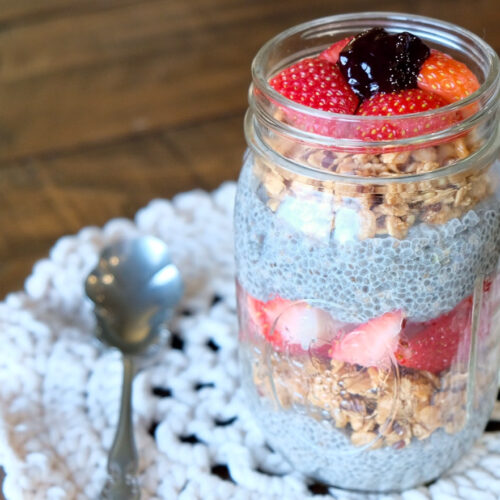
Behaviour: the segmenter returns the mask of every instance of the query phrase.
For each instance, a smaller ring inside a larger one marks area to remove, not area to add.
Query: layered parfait
[[[411,32],[376,26],[331,41],[325,50],[294,60],[267,77],[268,91],[256,85],[251,99],[264,101],[275,126],[254,125],[249,150],[240,176],[235,213],[237,270],[241,352],[246,389],[254,411],[272,446],[282,452],[301,472],[330,484],[360,490],[396,491],[432,480],[461,456],[485,428],[497,390],[498,337],[493,320],[498,300],[496,272],[500,250],[500,208],[496,192],[497,124],[492,117],[479,119],[486,101],[473,100],[485,75]]]

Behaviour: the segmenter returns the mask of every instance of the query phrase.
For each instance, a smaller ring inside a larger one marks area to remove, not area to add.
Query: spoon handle
[[[123,377],[121,403],[118,425],[114,440],[108,456],[108,477],[101,495],[101,500],[139,500],[140,496],[140,491],[136,475],[138,460],[137,451],[133,432],[131,400],[132,392],[132,382],[134,375],[134,362],[131,356],[123,355]]]

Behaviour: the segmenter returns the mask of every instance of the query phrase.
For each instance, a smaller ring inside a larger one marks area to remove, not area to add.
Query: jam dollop
[[[362,100],[381,92],[395,92],[410,88],[416,88],[418,74],[423,63],[430,56],[430,49],[420,38],[407,32],[389,34],[384,28],[372,28],[361,33],[353,38],[349,44],[341,51],[338,62],[341,72],[353,90]]]

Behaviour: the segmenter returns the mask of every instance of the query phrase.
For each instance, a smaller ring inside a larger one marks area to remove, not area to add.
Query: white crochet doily
[[[102,229],[84,228],[78,235],[59,239],[48,259],[38,262],[26,283],[25,291],[9,295],[0,306],[1,347],[0,352],[0,462],[8,473],[3,487],[7,500],[96,500],[105,478],[106,456],[115,431],[122,373],[119,355],[93,341],[94,322],[91,303],[84,298],[83,282],[102,246],[116,239],[141,233],[152,234],[165,240],[186,281],[186,296],[166,335],[166,345],[147,360],[135,379],[133,403],[137,443],[140,453],[140,476],[143,499],[191,500],[244,499],[401,499],[408,500],[439,499],[494,500],[500,498],[500,433],[487,433],[475,447],[450,473],[430,486],[395,495],[358,495],[309,483],[278,454],[272,451],[246,409],[239,387],[232,236],[232,213],[235,185],[228,182],[212,194],[196,191],[182,194],[169,201],[157,200],[138,212],[134,221],[114,219]]]

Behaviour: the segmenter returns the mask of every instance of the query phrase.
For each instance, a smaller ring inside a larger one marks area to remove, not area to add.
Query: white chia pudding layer
[[[290,197],[289,203],[283,202],[275,213],[266,204],[259,182],[252,172],[252,160],[250,155],[240,176],[235,215],[236,234],[235,249],[239,282],[248,293],[264,302],[277,295],[290,300],[320,300],[335,319],[349,323],[361,323],[389,311],[404,310],[408,318],[417,321],[425,321],[449,311],[472,292],[477,276],[489,276],[496,268],[500,252],[500,202],[492,195],[459,218],[454,218],[441,225],[418,224],[412,227],[403,241],[387,235],[361,240],[354,238],[342,242],[325,222],[331,215],[320,206]]]

